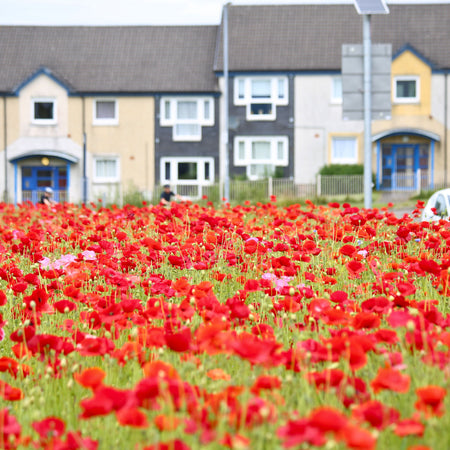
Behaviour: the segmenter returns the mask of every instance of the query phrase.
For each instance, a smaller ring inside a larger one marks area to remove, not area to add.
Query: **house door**
[[[416,180],[415,179],[415,174],[417,169],[416,164],[416,156],[418,152],[419,146],[418,144],[397,144],[393,146],[393,152],[395,156],[396,168],[394,178],[394,187],[401,190],[409,190],[414,189]]]
[[[412,190],[417,188],[417,175],[419,168],[421,173],[421,186],[428,185],[429,163],[429,145],[425,144],[411,144],[382,144],[381,162],[382,164],[381,184],[380,188],[383,190]]]
[[[67,166],[34,166],[32,167],[22,167],[22,197],[23,201],[30,201],[34,203],[39,201],[45,187],[51,187],[54,192],[54,197],[56,201],[61,202],[67,201]]]

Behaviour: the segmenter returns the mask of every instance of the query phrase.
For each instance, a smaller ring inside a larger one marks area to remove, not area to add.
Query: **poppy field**
[[[233,449],[394,449],[417,450],[450,448],[450,400],[447,394],[450,380],[450,221],[420,222],[421,201],[412,216],[396,217],[388,207],[368,210],[334,203],[322,207],[309,202],[281,207],[273,197],[267,204],[224,205],[172,203],[170,208],[152,205],[117,207],[58,205],[52,209],[31,205],[0,205],[0,449],[91,450],[95,449],[144,450]]]

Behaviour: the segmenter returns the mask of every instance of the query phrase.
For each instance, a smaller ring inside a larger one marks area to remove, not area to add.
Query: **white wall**
[[[352,135],[363,132],[363,121],[343,121],[342,116],[342,104],[332,102],[333,75],[298,75],[295,79],[295,103],[294,107],[295,115],[295,144],[294,153],[295,167],[294,174],[297,183],[307,183],[314,182],[317,173],[322,166],[329,163],[330,147],[329,149],[330,135],[348,133]]]

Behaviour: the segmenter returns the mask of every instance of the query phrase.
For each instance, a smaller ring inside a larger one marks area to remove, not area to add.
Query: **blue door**
[[[34,203],[39,201],[45,187],[51,187],[54,192],[54,199],[59,202],[67,201],[68,171],[67,166],[28,166],[22,167],[22,195],[23,201],[30,201]]]
[[[425,144],[407,144],[383,144],[381,154],[381,176],[379,188],[383,190],[413,190],[417,188],[417,174],[420,168],[421,176],[421,186],[429,185],[429,145]]]

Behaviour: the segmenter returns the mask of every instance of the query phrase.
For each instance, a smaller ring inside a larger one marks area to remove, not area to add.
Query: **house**
[[[269,176],[290,178],[298,184],[313,183],[320,168],[327,164],[364,163],[363,121],[343,119],[341,57],[342,44],[362,44],[362,18],[351,4],[277,5],[228,5],[228,104],[224,105],[223,24],[207,26],[156,26],[66,27],[0,26],[0,189],[8,202],[37,201],[44,187],[52,186],[58,199],[74,202],[98,200],[119,201],[125,192],[138,192],[148,198],[161,184],[176,184],[181,194],[197,196],[203,187],[224,181],[226,165],[232,177],[253,180]],[[388,190],[430,188],[447,183],[450,164],[448,156],[450,40],[450,4],[389,5],[389,14],[371,16],[372,42],[392,44],[391,85],[392,108],[389,120],[373,118],[371,131],[376,188]]]
[[[318,171],[324,165],[334,163],[364,163],[363,121],[344,120],[342,110],[341,52],[343,44],[362,44],[362,18],[352,5],[301,5],[228,5],[229,100],[230,172],[235,175],[244,173],[251,179],[269,173],[295,177],[296,183],[313,182]],[[419,173],[422,187],[431,188],[436,184],[448,183],[448,120],[450,51],[449,4],[389,5],[389,15],[372,15],[371,20],[372,43],[391,43],[393,56],[391,72],[392,84],[392,109],[391,120],[372,120],[373,158],[377,188],[389,190],[416,188]],[[222,22],[214,69],[223,87],[223,26]],[[222,144],[222,160],[226,154]]]
[[[218,166],[216,109],[218,96],[217,81],[211,69],[217,26],[190,27],[48,27],[8,26],[0,28],[0,42],[3,49],[0,55],[0,184],[6,200],[17,202],[28,200],[36,202],[45,186],[53,187],[58,200],[76,202],[106,198],[118,202],[124,191],[152,192],[156,183],[183,181],[188,183],[213,182],[217,176]]]

